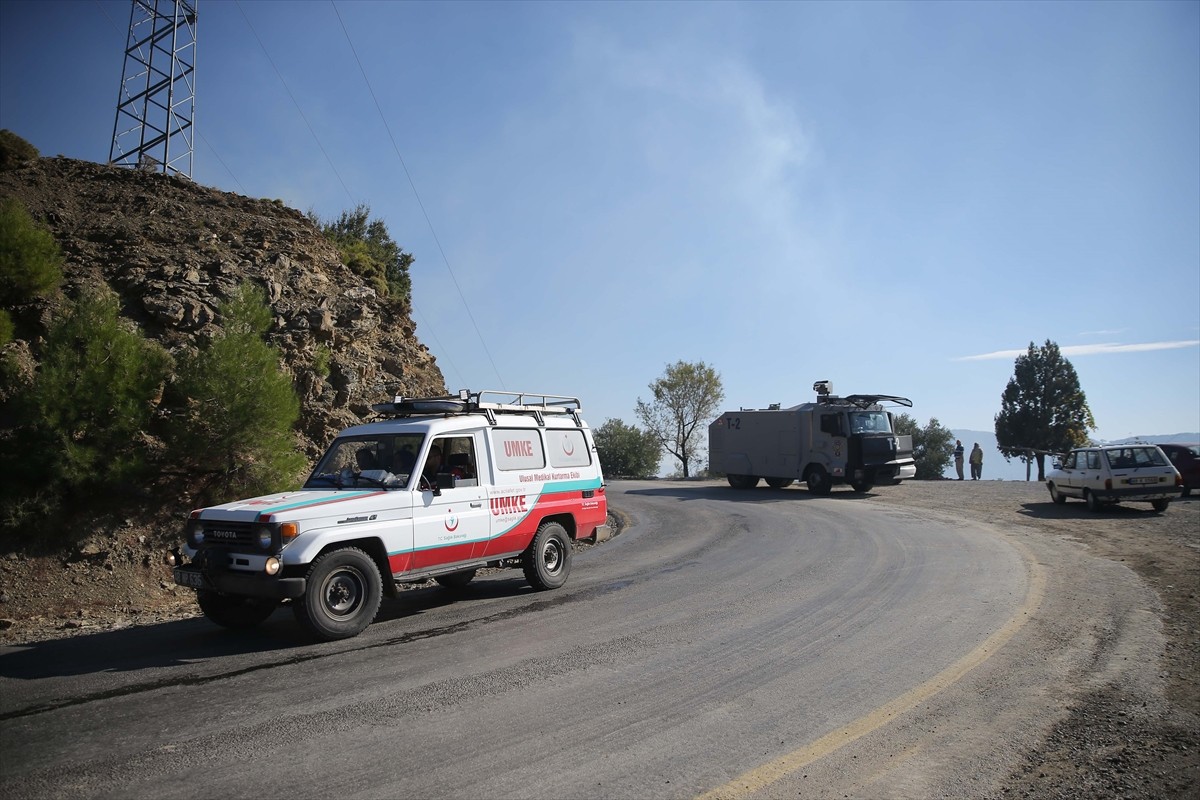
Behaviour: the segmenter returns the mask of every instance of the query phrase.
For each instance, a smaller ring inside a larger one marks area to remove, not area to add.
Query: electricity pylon
[[[190,178],[193,164],[194,139],[196,37],[196,9],[198,0],[133,0],[128,37],[109,163],[183,175]]]

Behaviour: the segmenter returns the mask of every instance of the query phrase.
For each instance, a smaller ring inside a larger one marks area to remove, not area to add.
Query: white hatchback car
[[[1053,501],[1061,505],[1069,497],[1082,498],[1091,510],[1098,511],[1106,504],[1131,501],[1151,503],[1155,512],[1165,512],[1171,498],[1180,496],[1183,487],[1181,475],[1157,446],[1152,444],[1129,444],[1078,448],[1070,452],[1045,478]]]

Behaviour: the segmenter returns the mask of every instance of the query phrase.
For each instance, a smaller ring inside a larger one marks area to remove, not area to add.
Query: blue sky
[[[283,2],[199,0],[195,181],[229,191],[272,199],[331,218],[363,201],[416,260],[412,273],[418,335],[438,358],[449,386],[578,394],[594,427],[611,417],[635,424],[634,406],[670,362],[703,360],[722,374],[728,408],[808,402],[814,380],[830,379],[838,393],[877,392],[911,397],[914,417],[954,428],[990,430],[1015,358],[1031,342],[1056,341],[1076,367],[1103,439],[1200,430],[1200,2],[1017,3],[497,3]],[[130,10],[129,0],[3,2],[0,6],[0,123],[48,154],[104,162],[109,154]]]

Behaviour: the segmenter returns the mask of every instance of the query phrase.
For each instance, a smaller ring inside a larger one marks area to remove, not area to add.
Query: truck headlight
[[[205,539],[205,532],[203,524],[197,520],[193,520],[188,522],[186,537],[189,545],[194,549],[198,549],[203,543]]]

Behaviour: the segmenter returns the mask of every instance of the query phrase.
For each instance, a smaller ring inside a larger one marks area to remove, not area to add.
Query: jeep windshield
[[[337,438],[314,469],[304,486],[306,489],[375,487],[389,489],[407,487],[423,440],[423,434],[379,434]]]

